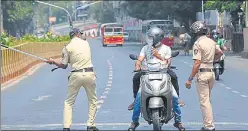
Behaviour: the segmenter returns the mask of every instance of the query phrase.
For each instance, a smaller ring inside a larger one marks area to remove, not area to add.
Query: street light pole
[[[50,6],[64,10],[68,15],[69,19],[70,24],[69,22],[71,28],[72,30],[73,26],[72,19],[70,13],[69,13],[67,9],[66,11],[66,9],[52,4],[39,1],[36,1],[36,2]]]
[[[248,0],[246,0],[245,3],[245,12],[246,10],[245,15],[245,19],[246,23],[245,21],[247,29],[248,27]]]
[[[202,0],[202,20],[205,21],[204,14],[204,1]]]

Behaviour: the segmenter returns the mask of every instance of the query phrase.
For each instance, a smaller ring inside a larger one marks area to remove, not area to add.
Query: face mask
[[[148,45],[153,45],[153,39],[151,38],[147,38],[146,42],[147,42]]]

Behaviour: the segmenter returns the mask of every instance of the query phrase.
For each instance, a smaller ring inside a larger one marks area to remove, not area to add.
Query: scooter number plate
[[[149,80],[162,80],[163,79],[163,75],[161,74],[149,74],[148,76]]]

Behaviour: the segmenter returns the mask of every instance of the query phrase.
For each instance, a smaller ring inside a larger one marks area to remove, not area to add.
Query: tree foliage
[[[32,1],[1,1],[3,14],[3,23],[4,29],[5,29],[11,34],[15,36],[18,31],[20,35],[22,35],[26,33],[27,29],[32,21],[33,16],[34,14],[33,10],[33,6]]]
[[[22,36],[26,34],[27,33],[33,33],[34,27],[34,15],[35,17],[38,22],[39,27],[43,28],[44,24],[48,23],[49,13],[49,6],[44,4],[36,3],[35,4],[33,0],[27,1],[12,1],[2,0],[1,2],[3,14],[3,23],[4,28],[8,33],[9,34],[15,37],[17,33]],[[51,7],[52,16],[55,16],[57,19],[55,23],[60,23],[69,21],[68,20],[67,13],[63,10],[57,8]],[[74,1],[45,1],[45,2],[60,6],[68,10],[70,14],[73,14],[73,5]]]
[[[227,1],[225,0],[216,0],[214,1],[207,1],[204,5],[205,9],[210,10],[217,10],[221,13],[225,11],[230,12],[230,13],[232,17],[232,22],[234,26],[238,21],[239,20],[238,15],[237,13],[242,10],[240,9],[242,6],[244,10],[244,0]],[[247,11],[242,12],[244,13]]]
[[[183,23],[188,23],[189,20],[195,20],[196,12],[199,11],[199,10],[201,6],[201,1],[127,1],[123,6],[129,15],[136,18],[143,20],[150,19],[167,19],[169,15],[171,17],[169,18],[174,18],[178,20],[185,22]]]
[[[99,22],[102,23],[108,23],[115,22],[115,15],[113,7],[110,1],[105,1],[101,3],[99,3],[94,5],[89,8],[89,14],[95,19]]]

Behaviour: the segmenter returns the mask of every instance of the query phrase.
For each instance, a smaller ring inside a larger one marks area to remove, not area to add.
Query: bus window
[[[114,34],[118,35],[122,35],[123,34],[122,29],[123,28],[113,28],[114,30]]]
[[[113,28],[104,28],[104,35],[112,35],[113,33]]]

